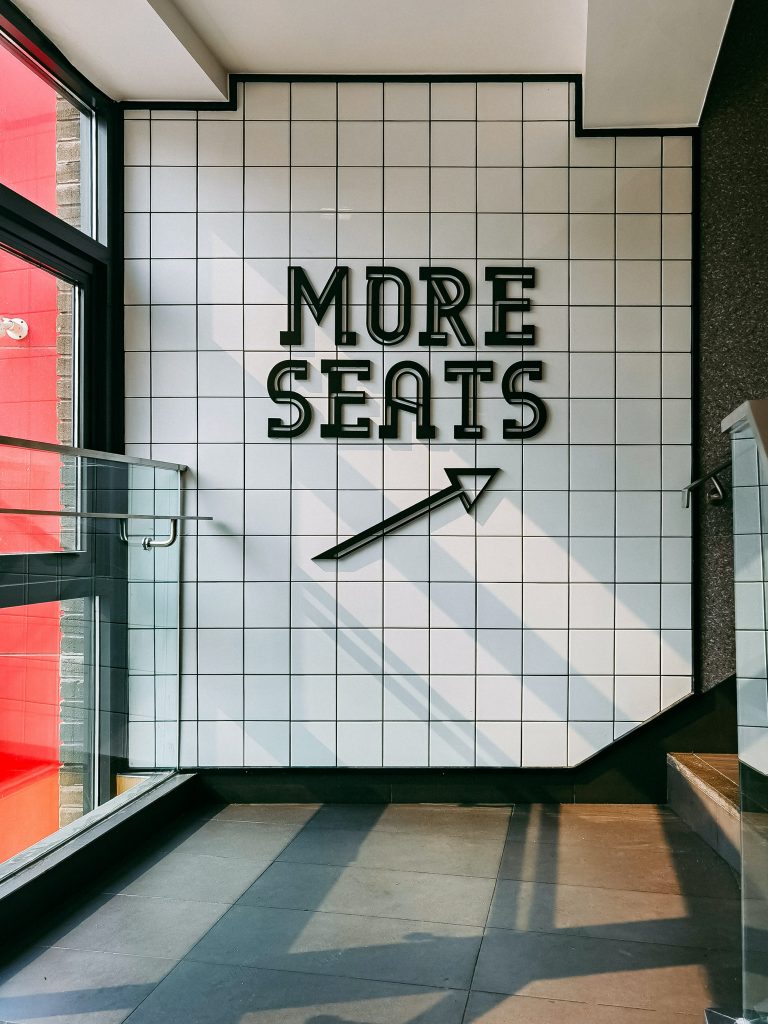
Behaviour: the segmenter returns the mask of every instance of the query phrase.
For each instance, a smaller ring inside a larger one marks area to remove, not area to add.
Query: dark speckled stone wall
[[[729,456],[728,445],[720,430],[721,420],[745,399],[768,397],[768,2],[764,0],[736,0],[701,121],[700,312],[698,384],[698,437],[699,465],[705,471]],[[708,690],[735,672],[734,640],[731,503],[716,507],[699,500],[697,514],[699,526],[698,567],[701,634],[700,682]]]

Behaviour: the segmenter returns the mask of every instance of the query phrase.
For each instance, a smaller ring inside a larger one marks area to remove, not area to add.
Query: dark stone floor
[[[510,808],[453,806],[231,805],[179,824],[105,880],[0,972],[0,1021],[57,1024],[388,1024],[701,1024],[705,1007],[739,1002],[739,906],[736,880],[730,868],[669,810],[659,806],[543,805]]]

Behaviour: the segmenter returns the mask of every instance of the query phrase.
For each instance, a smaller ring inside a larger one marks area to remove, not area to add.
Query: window
[[[89,811],[94,805],[93,768],[93,635],[89,601],[76,599],[0,608],[0,863]]]
[[[0,0],[0,375],[0,434],[115,451],[122,448],[122,281],[121,238],[122,120],[118,106],[80,75],[29,21]],[[9,325],[7,320],[25,320],[25,325]]]
[[[93,233],[92,138],[94,117],[53,82],[43,77],[0,35],[0,182],[49,212],[87,233]]]
[[[65,445],[112,451],[122,450],[122,284],[120,192],[111,189],[123,176],[109,172],[122,164],[122,128],[116,105],[87,82],[13,6],[0,0],[0,509],[32,510],[35,514],[0,514],[0,863],[109,798],[113,779],[109,771],[99,774],[97,707],[107,723],[124,719],[127,630],[119,612],[126,604],[127,548],[116,539],[108,544],[99,519],[86,530],[79,516],[98,507],[106,471],[96,474],[88,458],[30,445]],[[104,746],[114,763],[124,763],[119,727],[106,726]],[[122,485],[119,469],[108,479]]]
[[[31,440],[72,445],[76,439],[75,416],[77,401],[76,343],[80,294],[75,285],[0,248],[0,434],[25,437]]]

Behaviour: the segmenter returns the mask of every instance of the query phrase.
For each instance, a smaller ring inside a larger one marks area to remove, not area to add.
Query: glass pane
[[[92,234],[93,212],[91,162],[92,114],[82,111],[61,91],[21,60],[16,50],[0,36],[0,182],[48,211],[87,233]]]
[[[86,813],[93,806],[92,764],[93,713],[92,628],[89,602],[81,598],[0,609],[0,863]]]
[[[71,444],[74,436],[74,401],[75,386],[77,289],[70,283],[0,248],[0,434],[53,443]]]
[[[170,518],[180,515],[180,474],[176,469],[0,443],[0,879],[34,854],[21,851],[91,809],[105,804],[137,781],[179,765],[179,581],[182,538],[173,531]],[[48,552],[42,557],[17,557],[9,551]],[[8,509],[27,509],[26,513],[7,513]]]
[[[35,510],[42,512],[77,511],[79,501],[82,497],[81,468],[76,458],[53,452],[43,452],[0,445],[0,508],[5,509]],[[72,551],[78,549],[80,534],[77,519],[53,515],[13,515],[5,513],[0,516],[0,555]]]
[[[146,551],[142,540],[148,533],[160,536],[168,531],[168,520],[136,520],[128,523],[128,584],[129,720],[128,757],[131,770],[171,768],[178,764],[178,718],[179,714],[178,659],[180,544]],[[130,466],[129,508],[132,514],[167,514],[179,509],[178,474],[164,469],[142,466]]]
[[[743,954],[743,1015],[751,1021],[768,1021],[768,677],[766,599],[768,588],[768,541],[765,506],[768,465],[759,443],[749,428],[732,434],[734,552],[738,743],[740,764]]]

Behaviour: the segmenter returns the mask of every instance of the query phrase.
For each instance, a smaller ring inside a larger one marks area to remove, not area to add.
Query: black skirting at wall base
[[[631,733],[583,764],[572,769],[436,768],[401,769],[383,768],[199,769],[202,788],[212,799],[227,802],[247,802],[412,803],[425,802],[505,804],[535,802],[568,803],[572,802],[666,803],[666,756],[667,752],[734,753],[736,748],[735,682],[732,678],[704,694],[693,696]]]

